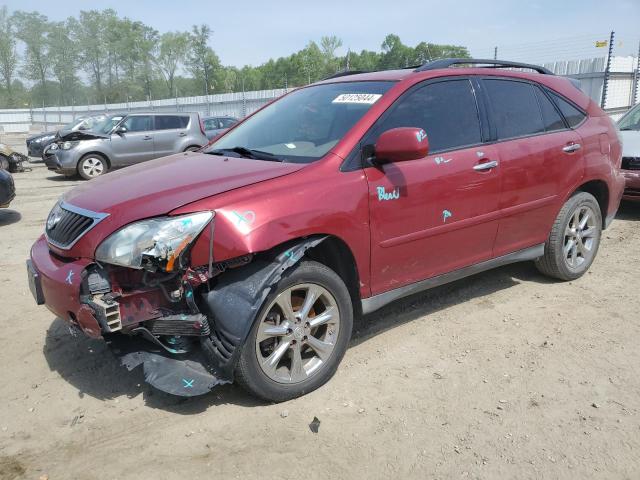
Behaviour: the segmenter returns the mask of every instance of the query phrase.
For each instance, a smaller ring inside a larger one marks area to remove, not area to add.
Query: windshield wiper
[[[635,130],[631,127],[624,127],[619,129],[621,131],[628,131]]]
[[[277,156],[268,152],[252,149],[240,146],[237,146],[230,149],[220,149],[212,150],[206,153],[214,155],[225,155],[225,152],[232,152],[236,153],[245,158],[257,159],[262,160],[273,161],[277,161],[281,162],[285,160]]]

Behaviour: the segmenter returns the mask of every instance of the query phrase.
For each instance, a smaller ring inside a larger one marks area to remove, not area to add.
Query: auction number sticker
[[[348,94],[341,94],[334,99],[331,103],[356,104],[373,104],[383,95],[379,94],[373,94],[353,93]]]

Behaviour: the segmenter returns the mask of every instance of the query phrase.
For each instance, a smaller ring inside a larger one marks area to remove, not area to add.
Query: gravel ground
[[[24,262],[58,196],[78,182],[49,173],[40,163],[31,172],[16,174],[17,197],[9,210],[0,211],[0,241],[5,253],[0,258],[0,361],[3,367],[0,388],[0,479],[26,478],[32,479],[305,478],[482,478],[487,479],[568,478],[640,478],[640,377],[638,272],[640,268],[639,206],[624,205],[612,227],[605,232],[599,255],[589,273],[577,281],[559,284],[539,275],[531,263],[518,264],[488,272],[402,300],[356,322],[353,341],[335,377],[324,387],[302,398],[277,405],[260,403],[232,385],[198,398],[183,400],[156,392],[144,383],[140,372],[127,373],[100,342],[71,336],[64,324],[43,307],[36,306],[28,290]],[[308,426],[315,416],[321,421],[316,434]]]

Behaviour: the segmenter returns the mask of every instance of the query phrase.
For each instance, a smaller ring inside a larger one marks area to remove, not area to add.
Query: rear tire
[[[546,243],[544,256],[535,261],[536,266],[541,273],[560,280],[567,281],[574,280],[580,277],[588,270],[596,256],[600,244],[602,227],[602,216],[599,204],[593,196],[586,192],[577,192],[564,205],[560,211],[554,223]]]
[[[346,351],[351,335],[353,320],[352,301],[346,286],[339,276],[325,265],[311,261],[304,261],[278,283],[266,300],[243,346],[235,372],[237,382],[250,393],[267,401],[280,402],[301,396],[320,387],[333,376]]]
[[[108,172],[108,163],[105,157],[99,154],[92,153],[84,156],[78,163],[77,169],[78,173],[83,179],[88,180],[102,175]]]
[[[0,169],[7,170],[8,172],[10,165],[9,160],[5,157],[4,156],[0,156]]]

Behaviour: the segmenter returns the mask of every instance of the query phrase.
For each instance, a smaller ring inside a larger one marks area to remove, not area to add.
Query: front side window
[[[542,133],[545,129],[540,109],[535,93],[534,87],[528,83],[506,80],[487,79],[483,81],[489,98],[493,121],[496,127],[498,140],[506,139]]]
[[[167,115],[159,115],[155,117],[155,130],[179,129],[184,128],[188,125],[189,121],[189,117],[185,116]]]
[[[153,120],[151,116],[142,115],[140,116],[131,116],[126,118],[122,124],[126,128],[128,132],[137,132],[148,131],[152,130],[152,120]]]
[[[624,116],[619,120],[618,126],[621,131],[628,130],[640,130],[640,104],[631,110]]]
[[[376,132],[380,134],[391,129],[401,127],[412,127],[424,129],[427,134],[430,152],[434,152],[473,145],[481,142],[481,133],[477,105],[469,80],[464,79],[439,82],[424,86],[405,95],[396,103],[391,112],[382,122]]]
[[[378,81],[361,81],[321,84],[299,89],[261,110],[214,143],[205,151],[214,154],[218,154],[240,149],[258,151],[260,155],[268,154],[279,160],[300,163],[310,163],[323,157],[332,147],[336,145],[364,114],[393,86],[394,82]]]

